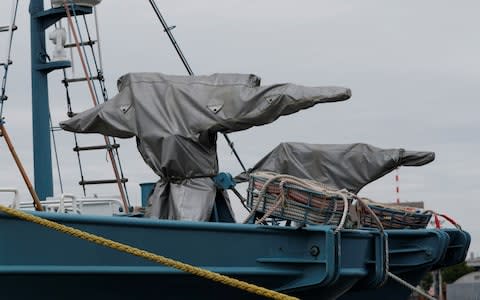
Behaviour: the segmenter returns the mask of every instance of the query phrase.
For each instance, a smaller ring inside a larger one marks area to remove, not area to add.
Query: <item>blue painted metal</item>
[[[337,237],[329,226],[311,226],[299,229],[294,228],[237,224],[155,220],[138,218],[79,216],[44,213],[36,213],[43,217],[163,255],[280,291],[284,291],[310,299],[333,299],[345,291],[338,287],[348,286],[350,281],[356,282],[369,273],[368,265],[372,259],[373,247],[379,234],[372,231],[346,231]],[[218,298],[239,299],[252,298],[246,293],[126,254],[100,246],[30,223],[0,214],[0,287],[23,285],[29,289],[2,289],[2,296],[26,299],[35,293],[35,299],[61,299],[71,292],[72,283],[79,287],[69,299],[80,299],[98,295],[109,295],[110,300],[116,297],[124,298],[130,292],[135,294],[135,299],[149,299],[159,291],[165,299],[183,299],[195,295],[201,299],[211,294]],[[49,250],[33,256],[31,250],[39,245],[47,246]],[[121,287],[138,284],[138,289],[129,290]],[[48,289],[45,285],[54,283],[56,288]]]
[[[226,190],[230,189],[234,187],[235,187],[236,183],[233,177],[230,173],[220,172],[220,173],[213,177],[213,180],[216,185],[219,189]]]
[[[45,45],[45,30],[59,20],[67,15],[63,8],[59,8],[44,10],[44,6],[43,1],[31,0],[29,9],[31,25],[31,68],[32,90],[32,115],[33,137],[34,163],[34,180],[35,188],[40,199],[44,200],[49,196],[53,196],[52,166],[51,153],[49,115],[48,84],[48,73],[54,70],[69,67],[70,63],[66,61],[60,62],[47,62],[47,56]],[[91,13],[92,9],[88,7],[76,6],[77,14],[84,14]]]
[[[466,258],[471,240],[470,234],[462,230],[458,229],[449,228],[441,230],[449,235],[450,241],[444,258],[437,264],[432,267],[432,270],[434,270],[458,264],[464,261]]]
[[[369,246],[369,256],[367,260],[367,265],[368,275],[356,284],[356,286],[359,286],[371,288],[376,288],[380,286],[384,283],[387,278],[386,267],[387,261],[385,256],[388,255],[387,246],[388,234],[381,235],[378,231],[374,230],[370,234],[374,235],[375,239],[371,243]],[[357,249],[357,243],[351,243],[350,245],[346,245],[342,248],[348,247],[352,249]],[[346,260],[351,260],[356,258],[355,253],[350,256],[344,256]]]
[[[345,293],[359,282],[366,281],[376,286],[384,281],[386,275],[385,270],[385,258],[386,252],[384,247],[386,236],[375,230],[343,230],[336,236],[337,248],[336,257],[337,263],[334,265],[337,266],[336,276],[330,278],[321,285],[313,286],[306,290],[294,294],[302,299],[336,299],[341,295]]]
[[[406,229],[402,230],[387,230],[389,251],[390,271],[411,284],[416,286],[427,272],[444,259],[450,239],[447,233],[439,230],[421,229]],[[365,286],[357,286],[339,298],[343,300],[364,299],[382,300],[384,299],[395,300],[406,300],[412,291],[390,278],[386,284],[377,289],[366,289]]]
[[[464,260],[470,241],[469,234],[458,230],[388,230],[385,236],[375,230],[344,230],[336,235],[329,226],[310,226],[299,228],[228,223],[209,223],[112,217],[77,216],[43,213],[36,213],[49,219],[195,265],[306,299],[334,299],[343,295],[340,299],[406,299],[410,291],[397,283],[389,280],[379,288],[386,278],[386,236],[389,242],[390,271],[415,285],[428,270]],[[203,279],[126,254],[81,240],[49,229],[0,214],[0,285],[4,299],[83,299],[87,298],[110,299],[150,299],[161,293],[162,299],[203,298],[256,299],[251,294]],[[30,4],[31,23],[32,95],[34,146],[35,187],[42,200],[53,194],[47,82],[48,73],[54,70],[70,67],[69,61],[48,62],[45,50],[45,29],[66,15],[63,8],[44,10],[43,1],[32,0]],[[217,182],[225,190],[235,185],[230,174],[218,176]],[[154,183],[143,183],[142,188],[142,205],[145,206]],[[90,14],[92,8],[75,6],[76,15]],[[32,256],[32,249],[41,245],[48,250]]]
[[[142,183],[140,184],[141,192],[141,201],[142,207],[147,207],[148,203],[148,199],[150,195],[151,194],[155,184],[154,182],[149,182],[147,183]]]

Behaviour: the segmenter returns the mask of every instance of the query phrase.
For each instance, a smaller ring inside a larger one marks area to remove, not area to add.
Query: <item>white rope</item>
[[[276,175],[273,173],[259,172],[255,175],[266,177],[268,179],[263,185],[259,193],[258,198],[259,199],[247,218],[245,219],[244,224],[253,216],[265,194],[269,185],[276,180],[284,179],[280,183],[281,192],[274,206],[259,220],[255,223],[261,223],[281,204],[285,201],[285,197],[283,189],[283,185],[286,183],[295,183],[305,188],[309,188],[326,194],[329,196],[334,195],[340,195],[343,199],[345,204],[342,218],[337,227],[335,233],[342,229],[346,220],[348,213],[348,196],[358,200],[358,205],[363,206],[372,217],[375,223],[377,224],[381,234],[385,236],[385,230],[380,220],[364,200],[356,195],[345,190],[333,191],[329,191],[327,187],[323,187],[320,189],[318,185],[308,180],[303,180],[290,175],[280,174]],[[384,248],[384,258],[385,272],[386,276],[380,286],[386,283],[389,277],[410,289],[424,296],[430,300],[437,300],[399,277],[389,271],[389,253],[388,238],[386,238]]]
[[[284,191],[284,185],[286,181],[285,180],[281,180],[279,184],[280,189],[280,193],[277,197],[276,203],[263,215],[263,217],[256,221],[255,224],[260,224],[264,222],[279,206],[279,205],[284,203],[286,199]],[[261,197],[257,203],[257,204],[260,203],[260,202]]]
[[[344,202],[344,208],[341,220],[338,226],[335,231],[335,233],[336,233],[343,228],[346,221],[346,220],[348,213],[349,206],[348,205],[348,200],[345,194],[346,193],[340,193],[340,196],[343,198]]]
[[[385,237],[384,242],[385,240],[384,249],[384,263],[385,267],[384,274],[388,275],[390,273],[389,270],[389,249],[388,236],[385,235],[385,230],[383,225],[378,217],[368,205],[365,200],[352,193],[348,192],[349,196],[357,200],[359,206],[363,206],[363,207],[372,217],[375,223],[377,224],[381,234]],[[384,280],[379,285],[379,286],[383,286],[388,280],[388,276],[384,276]]]
[[[276,176],[275,176],[267,180],[264,184],[260,192],[259,193],[259,199],[261,199],[264,195],[266,191],[269,184],[278,178],[280,178],[280,175]],[[243,222],[244,224],[248,222],[255,214],[260,204],[260,200],[256,202],[256,204],[254,208],[253,207],[249,214],[245,219]]]
[[[388,240],[386,240],[386,252],[387,250],[385,263],[386,265],[386,273],[388,276],[386,279],[389,277],[408,288],[411,290],[416,292],[420,294],[430,300],[438,300],[433,297],[429,295],[422,290],[412,285],[389,271],[389,265],[388,244]],[[372,216],[375,222],[379,225],[379,228],[383,234],[384,228],[379,219],[364,200],[353,194],[350,195],[355,198],[356,198],[359,204],[364,206],[364,207]]]
[[[327,196],[338,196],[342,197],[344,204],[342,215],[341,219],[335,230],[335,234],[344,227],[348,214],[349,204],[346,190],[340,190],[336,191],[328,190],[328,187],[320,183],[298,178],[287,174],[278,174],[267,172],[258,172],[256,175],[268,178],[268,179],[263,185],[259,193],[258,200],[255,206],[247,217],[243,223],[247,223],[255,213],[259,206],[261,201],[264,197],[268,187],[272,183],[276,180],[280,180],[280,195],[277,197],[276,202],[263,217],[256,222],[256,224],[262,223],[264,221],[278,208],[280,204],[283,204],[285,200],[284,187],[285,183],[292,183],[300,186],[309,189],[325,194]]]
[[[376,214],[371,209],[366,202],[356,195],[345,190],[334,191],[330,191],[325,188],[319,189],[318,185],[313,184],[311,181],[305,180],[289,175],[281,174],[277,175],[265,172],[260,172],[255,175],[269,178],[263,185],[258,197],[259,199],[247,218],[244,222],[245,223],[253,216],[266,192],[269,185],[276,180],[282,179],[280,183],[280,194],[277,198],[276,202],[263,217],[256,222],[257,224],[262,222],[285,201],[285,197],[283,187],[285,183],[292,183],[324,193],[328,195],[340,195],[343,199],[345,204],[342,218],[337,227],[335,233],[342,229],[346,220],[348,213],[348,200],[347,196],[357,199],[359,205],[364,207],[371,215],[374,220],[378,225],[380,231],[383,235],[385,234],[383,225]],[[385,239],[385,251],[384,255],[385,273],[385,281],[380,285],[382,285],[387,281],[389,277],[413,291],[418,293],[430,300],[437,300],[420,289],[412,285],[389,271],[388,239]]]
[[[388,272],[388,276],[396,281],[401,284],[413,291],[425,297],[430,300],[437,300],[437,299],[431,296],[421,289],[414,286],[394,274],[390,272]]]

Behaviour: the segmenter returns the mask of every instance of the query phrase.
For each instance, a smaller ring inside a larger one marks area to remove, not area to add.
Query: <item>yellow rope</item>
[[[117,242],[98,236],[67,226],[29,214],[19,210],[10,208],[0,205],[0,211],[12,216],[31,222],[62,232],[73,236],[82,239],[107,247],[120,251],[144,258],[151,261],[184,271],[188,273],[214,281],[258,295],[273,299],[292,300],[298,298],[290,296],[233,278],[184,263],[121,243]]]

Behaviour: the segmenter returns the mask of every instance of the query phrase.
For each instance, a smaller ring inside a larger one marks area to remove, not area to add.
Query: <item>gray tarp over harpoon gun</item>
[[[434,160],[435,156],[434,152],[407,151],[403,149],[382,149],[364,143],[346,144],[329,144],[285,143],[281,143],[255,165],[249,172],[262,171],[268,171],[295,176],[301,178],[315,180],[333,188],[346,189],[356,194],[367,184],[389,173],[399,166],[421,166],[429,163]],[[239,181],[248,181],[248,175],[242,173],[235,178]]]
[[[203,221],[209,219],[217,191],[212,179],[218,172],[216,144],[217,132],[226,133],[245,130],[251,127],[270,123],[283,115],[288,115],[320,103],[342,101],[350,98],[351,94],[350,89],[339,87],[307,87],[291,84],[279,84],[260,87],[260,78],[254,75],[232,74],[215,74],[208,76],[173,76],[156,73],[130,73],[121,77],[118,82],[119,93],[107,102],[83,112],[60,124],[64,130],[82,133],[96,133],[123,138],[137,137],[137,147],[145,161],[160,177],[149,200],[149,214],[153,217]]]

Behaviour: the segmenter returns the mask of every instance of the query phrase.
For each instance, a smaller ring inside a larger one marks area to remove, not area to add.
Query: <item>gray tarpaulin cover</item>
[[[259,170],[287,174],[302,178],[315,180],[332,187],[340,189],[344,188],[352,192],[357,193],[367,184],[387,174],[400,166],[422,166],[434,160],[435,156],[434,152],[427,152],[407,151],[403,149],[382,149],[364,143],[330,145],[298,143],[281,143],[252,168],[251,172]],[[245,173],[236,177],[242,181],[246,179]]]
[[[148,210],[152,217],[191,220],[208,220],[212,210],[216,193],[216,189],[210,177],[216,175],[218,171],[216,144],[217,132],[228,133],[247,129],[251,127],[271,123],[281,116],[291,114],[319,103],[341,101],[350,98],[350,90],[342,87],[307,87],[291,84],[279,84],[260,87],[260,78],[254,75],[232,74],[215,74],[208,76],[173,76],[156,73],[131,73],[121,77],[118,82],[119,93],[107,102],[79,114],[60,124],[64,130],[82,133],[95,133],[124,138],[136,136],[138,148],[144,160],[160,177],[149,200],[150,206]]]

